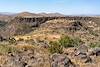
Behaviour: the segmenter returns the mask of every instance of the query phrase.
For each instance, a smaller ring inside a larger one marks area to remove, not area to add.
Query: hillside
[[[34,22],[26,22],[28,21],[21,22],[20,17],[38,17],[43,16],[48,17],[46,16],[51,16],[50,19],[51,19],[52,16],[64,16],[60,14],[50,14],[50,15],[45,13],[35,14],[26,12],[22,12],[24,13],[17,14],[13,16],[13,18],[17,16],[19,16],[19,19],[14,19],[8,22],[6,21],[0,21],[0,66],[3,67],[53,67],[57,66],[62,67],[99,67],[100,65],[100,28],[99,19],[93,20],[95,19],[89,20],[70,20],[59,18],[58,19],[55,17],[56,19],[48,20],[42,23],[38,26],[33,26]],[[74,18],[76,18],[75,16]],[[36,23],[38,23],[37,21]]]
[[[64,35],[68,35],[72,37],[77,37],[82,39],[86,44],[89,43],[95,42],[99,42],[100,38],[99,40],[100,35],[99,32],[100,32],[100,28],[99,25],[98,25],[95,23],[90,21],[89,23],[89,21],[85,22],[84,20],[84,22],[80,21],[72,21],[63,19],[59,19],[57,20],[53,20],[47,21],[47,22],[40,25],[40,27],[38,27],[35,31],[25,35],[30,36],[32,37],[32,35],[34,39],[34,36],[44,39],[42,38],[46,39],[45,38],[50,40],[54,40],[52,39],[49,38],[53,38],[52,36],[54,36],[54,39],[56,38],[60,38],[60,36]]]
[[[89,67],[98,65],[96,66],[99,67],[99,63],[100,65],[99,61],[100,61],[99,59],[100,57],[96,57],[94,58],[93,54],[92,56],[88,56],[88,55],[91,51],[91,49],[90,49],[91,47],[93,51],[94,49],[94,48],[98,46],[99,48],[100,44],[99,45],[100,41],[99,43],[100,39],[100,36],[99,31],[100,33],[100,29],[99,25],[94,22],[88,21],[73,21],[62,19],[58,19],[56,20],[51,20],[44,23],[39,27],[35,30],[31,32],[30,33],[23,36],[15,36],[16,41],[17,40],[21,39],[27,41],[34,40],[33,44],[34,43],[41,47],[42,49],[43,47],[47,49],[48,47],[48,42],[52,41],[56,41],[60,39],[63,36],[68,36],[75,40],[76,42],[76,43],[80,44],[80,43],[82,40],[82,44],[80,45],[84,45],[82,46],[78,46],[77,45],[78,49],[76,47],[72,47],[66,48],[63,49],[65,54],[67,53],[68,54],[67,57],[69,57],[72,61],[73,62],[78,66],[75,67],[79,66],[84,67]],[[89,50],[88,52],[86,51],[87,52],[86,55],[82,54],[79,54],[76,56],[73,55],[77,53],[73,52],[76,51],[73,49],[77,49],[76,50],[77,51],[81,52],[82,49],[83,54],[85,50]],[[86,56],[89,58],[79,59],[80,58],[84,58],[81,56]],[[57,43],[54,50],[58,48],[57,45]],[[92,61],[96,62],[96,64],[92,62]],[[31,45],[32,42],[30,42]]]

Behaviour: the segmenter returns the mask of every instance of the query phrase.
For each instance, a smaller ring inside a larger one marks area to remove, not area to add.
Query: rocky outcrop
[[[12,22],[25,23],[35,23],[32,25],[36,26],[34,25],[40,25],[40,24],[50,20],[59,19],[73,20],[71,21],[75,20],[86,21],[91,21],[98,20],[96,19],[100,20],[100,18],[92,17],[80,17],[76,16],[70,17],[71,16],[67,16],[65,17],[16,17],[12,20],[10,21]],[[97,21],[95,21],[95,22],[96,22]]]

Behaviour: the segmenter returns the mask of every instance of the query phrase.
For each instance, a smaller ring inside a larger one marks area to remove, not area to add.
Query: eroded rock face
[[[54,54],[51,56],[52,64],[51,62],[52,66],[53,67],[75,67],[75,66],[71,61],[69,58],[64,55],[60,54]]]

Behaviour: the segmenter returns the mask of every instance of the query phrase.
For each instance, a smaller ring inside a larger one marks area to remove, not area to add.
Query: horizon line
[[[1,13],[9,13],[14,14],[26,12],[31,13],[39,14],[40,13],[44,13],[48,14],[53,13],[57,13],[65,15],[98,15],[96,16],[100,15],[100,14],[91,14],[93,13],[88,14],[90,13],[86,14],[83,13],[81,14],[76,13],[72,14],[68,14],[60,12],[37,12],[27,11],[23,11],[11,12],[4,12],[6,11],[2,12],[4,11],[0,12]]]

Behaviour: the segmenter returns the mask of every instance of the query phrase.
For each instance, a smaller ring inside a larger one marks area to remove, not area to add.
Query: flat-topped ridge
[[[58,16],[52,17],[48,16],[50,17],[46,17],[40,16],[42,17],[38,16],[40,17],[16,17],[12,20],[11,21],[11,22],[24,23],[35,23],[33,24],[38,25],[47,21],[57,19],[63,19],[70,20],[74,21],[72,20],[83,21],[89,21],[98,22],[99,24],[100,18],[98,17],[94,17],[82,16],[83,17],[79,16],[62,16],[56,17]]]

